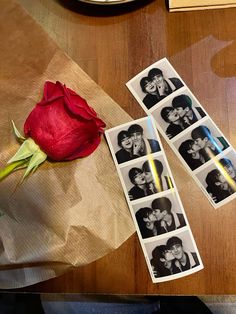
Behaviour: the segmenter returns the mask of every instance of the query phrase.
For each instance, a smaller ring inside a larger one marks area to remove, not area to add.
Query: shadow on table
[[[123,14],[131,12],[141,8],[150,3],[154,1],[155,0],[137,0],[129,2],[127,2],[123,4],[104,5],[85,3],[78,0],[54,0],[59,3],[64,7],[77,13],[86,15],[99,17],[99,16],[103,17],[108,16],[114,16]]]

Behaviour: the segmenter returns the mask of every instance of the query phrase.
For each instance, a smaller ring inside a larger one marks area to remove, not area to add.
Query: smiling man
[[[172,206],[172,204],[168,197],[162,197],[160,198],[154,199],[151,206],[158,221],[160,226],[158,230],[158,234],[161,234],[176,230],[186,225],[183,214],[179,213],[176,213],[171,210]]]
[[[128,131],[129,135],[132,140],[133,144],[133,154],[137,156],[143,156],[152,153],[160,151],[160,146],[157,140],[153,139],[149,139],[144,136],[144,131],[142,127],[138,124],[132,124],[128,129]]]
[[[173,255],[175,259],[175,260],[173,264],[173,273],[177,273],[188,270],[197,266],[200,265],[199,260],[198,262],[197,254],[194,252],[187,252],[184,250],[182,240],[178,237],[174,236],[174,237],[169,238],[166,244],[168,249],[170,250]]]

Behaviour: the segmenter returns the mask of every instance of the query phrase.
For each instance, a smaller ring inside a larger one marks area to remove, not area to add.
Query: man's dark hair
[[[207,139],[212,140],[212,136],[210,131],[208,127],[204,126],[199,126],[193,130],[191,134],[191,137],[195,140],[199,138],[203,139],[205,138],[209,138]]]
[[[173,237],[172,237],[168,239],[166,244],[169,250],[173,245],[177,244],[181,244],[179,245],[183,246],[182,241],[181,239],[175,236]]]
[[[153,201],[151,205],[151,206],[153,210],[158,209],[162,212],[165,210],[166,210],[168,214],[171,213],[171,209],[172,205],[171,201],[166,197],[160,197],[162,198],[158,198],[154,200]]]
[[[167,107],[162,108],[161,112],[161,116],[165,122],[169,123],[170,121],[169,122],[169,117],[168,117],[170,112],[174,111],[174,108],[169,106]]]
[[[234,166],[231,160],[230,160],[226,158],[222,158],[219,160],[220,164],[224,167],[225,166],[230,166],[234,168]]]
[[[191,109],[192,107],[192,102],[191,98],[188,95],[183,94],[176,96],[172,101],[172,105],[175,109],[180,107],[184,109],[187,108]]]
[[[150,70],[148,74],[148,78],[149,76],[152,80],[155,76],[159,75],[163,76],[163,72],[158,68],[154,68]]]
[[[155,167],[154,171],[156,171],[159,177],[160,175],[161,177],[161,175],[163,171],[163,166],[161,162],[162,161],[160,161],[156,159],[153,160]],[[151,172],[151,166],[149,161],[145,161],[142,167],[142,170],[145,172]]]
[[[128,130],[129,134],[132,135],[130,134],[138,132],[142,134],[143,134],[143,129],[140,125],[136,124],[134,124],[130,126]]]
[[[134,181],[134,177],[138,174],[144,172],[139,168],[133,167],[135,168],[131,168],[129,171],[129,178],[132,183],[135,184]]]

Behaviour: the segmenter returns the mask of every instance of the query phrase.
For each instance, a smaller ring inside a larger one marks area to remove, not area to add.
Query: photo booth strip
[[[176,186],[157,130],[153,118],[149,116],[113,128],[105,131],[105,135],[113,158],[136,229],[153,283],[158,283],[184,277],[203,269],[203,265],[196,245]],[[145,228],[150,228],[149,222],[153,228],[153,233],[146,236],[138,220],[137,212],[144,208],[148,209],[149,215],[143,216],[149,219],[144,221]],[[187,267],[182,269],[177,255],[176,258],[171,250],[170,244],[180,246],[179,250],[187,261]],[[134,154],[127,155],[127,151],[131,152],[130,148],[136,145],[136,141],[140,142],[144,145],[144,149],[140,150],[140,156],[136,150]],[[146,193],[136,194],[141,191],[137,188],[132,198],[130,195],[131,191],[140,184],[143,186]],[[163,215],[169,214],[171,217],[171,223],[170,228],[166,223],[160,211],[166,211]],[[156,187],[149,192],[151,187]],[[124,153],[124,159],[120,156]],[[152,207],[154,203],[154,210]]]
[[[164,58],[154,63],[138,74],[125,84],[146,113],[147,115],[152,116],[159,131],[171,147],[182,163],[206,196],[214,208],[218,208],[223,205],[236,198],[236,152],[193,94],[166,58]],[[231,158],[227,158],[229,154]]]

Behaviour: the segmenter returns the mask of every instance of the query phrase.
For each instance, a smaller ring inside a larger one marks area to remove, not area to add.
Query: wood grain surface
[[[235,61],[236,49],[236,9],[213,10],[177,13],[168,13],[164,0],[148,1],[138,1],[119,7],[102,7],[87,6],[75,0],[60,1],[56,0],[17,0],[44,29],[58,45],[64,51],[84,70],[123,108],[135,119],[145,116],[143,111],[126,88],[125,83],[144,68],[163,57],[167,57],[188,86],[234,147],[236,147],[236,65]],[[202,271],[187,277],[165,283],[156,284],[152,283],[136,233],[117,250],[92,264],[74,269],[60,277],[25,288],[17,291],[46,292],[138,294],[180,294],[184,295],[221,294],[236,294],[236,200],[216,210],[212,206],[163,140],[164,147],[196,242],[205,267]]]

